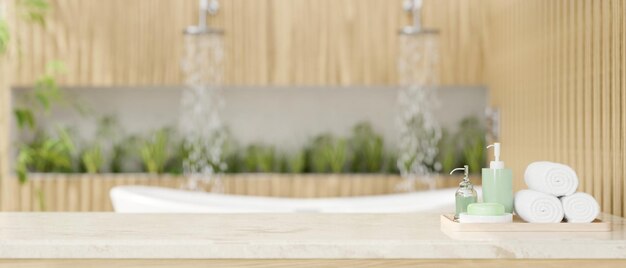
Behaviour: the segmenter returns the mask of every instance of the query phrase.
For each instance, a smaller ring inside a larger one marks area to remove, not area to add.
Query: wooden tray
[[[591,223],[529,223],[525,222],[518,217],[514,215],[512,223],[460,223],[454,220],[454,215],[441,215],[440,220],[441,229],[446,231],[459,232],[609,232],[612,228],[611,222],[596,219]]]

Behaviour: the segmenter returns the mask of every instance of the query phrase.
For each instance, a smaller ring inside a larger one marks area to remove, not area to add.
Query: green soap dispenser
[[[512,170],[504,167],[504,162],[500,160],[500,155],[501,143],[495,143],[486,147],[488,148],[494,148],[495,160],[490,162],[490,168],[482,168],[482,186],[483,202],[494,203],[498,203],[503,205],[506,213],[512,213],[514,198],[513,193]]]
[[[468,164],[463,166],[465,167],[453,169],[450,173],[451,174],[457,171],[464,170],[464,176],[463,180],[459,185],[459,187],[455,194],[455,200],[456,206],[455,219],[458,219],[460,213],[466,213],[468,205],[477,202],[477,193],[470,181],[468,176],[469,172]]]

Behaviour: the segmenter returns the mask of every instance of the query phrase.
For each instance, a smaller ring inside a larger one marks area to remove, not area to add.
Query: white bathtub
[[[188,191],[157,187],[143,186],[119,186],[112,189],[110,194],[114,210],[121,213],[281,213],[304,212],[337,213],[396,213],[419,212],[454,212],[454,198],[455,188],[419,192],[360,197],[317,198],[313,199],[267,197],[245,196]]]

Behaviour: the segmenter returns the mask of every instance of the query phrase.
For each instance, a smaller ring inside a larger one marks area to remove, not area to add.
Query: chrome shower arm
[[[199,24],[190,26],[185,29],[185,33],[190,34],[201,34],[215,32],[221,32],[217,30],[212,29],[207,26],[207,15],[216,15],[219,9],[219,4],[218,0],[199,0],[198,23]]]
[[[403,3],[403,8],[407,13],[411,13],[413,21],[412,25],[404,26],[400,31],[401,34],[406,34],[410,35],[417,34],[429,34],[433,33],[435,34],[439,32],[434,29],[426,29],[422,27],[422,12],[423,0],[405,0]]]
[[[413,23],[412,27],[416,30],[420,30],[421,28],[421,16],[422,0],[405,0],[403,6],[404,4],[404,10],[409,13],[412,13]]]
[[[207,27],[207,14],[212,15],[218,14],[217,13],[219,9],[219,4],[218,0],[199,0],[199,16],[198,27],[200,28]]]
[[[207,16],[208,0],[199,0],[198,28],[206,27],[207,20]]]

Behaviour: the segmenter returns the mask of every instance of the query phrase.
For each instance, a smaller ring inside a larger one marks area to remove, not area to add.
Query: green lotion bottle
[[[453,172],[463,170],[465,175],[462,182],[460,183],[458,188],[455,194],[455,205],[456,203],[455,219],[458,219],[460,213],[466,213],[468,205],[477,202],[477,193],[473,186],[469,180],[468,173],[469,175],[469,170],[468,165],[464,165],[464,168],[457,168],[451,171],[450,174],[455,173]]]
[[[512,170],[504,167],[504,162],[500,160],[500,143],[495,143],[486,147],[489,148],[494,147],[495,160],[490,162],[490,168],[482,168],[482,186],[483,202],[492,203],[498,203],[504,206],[506,213],[512,213],[514,198],[513,193]]]

